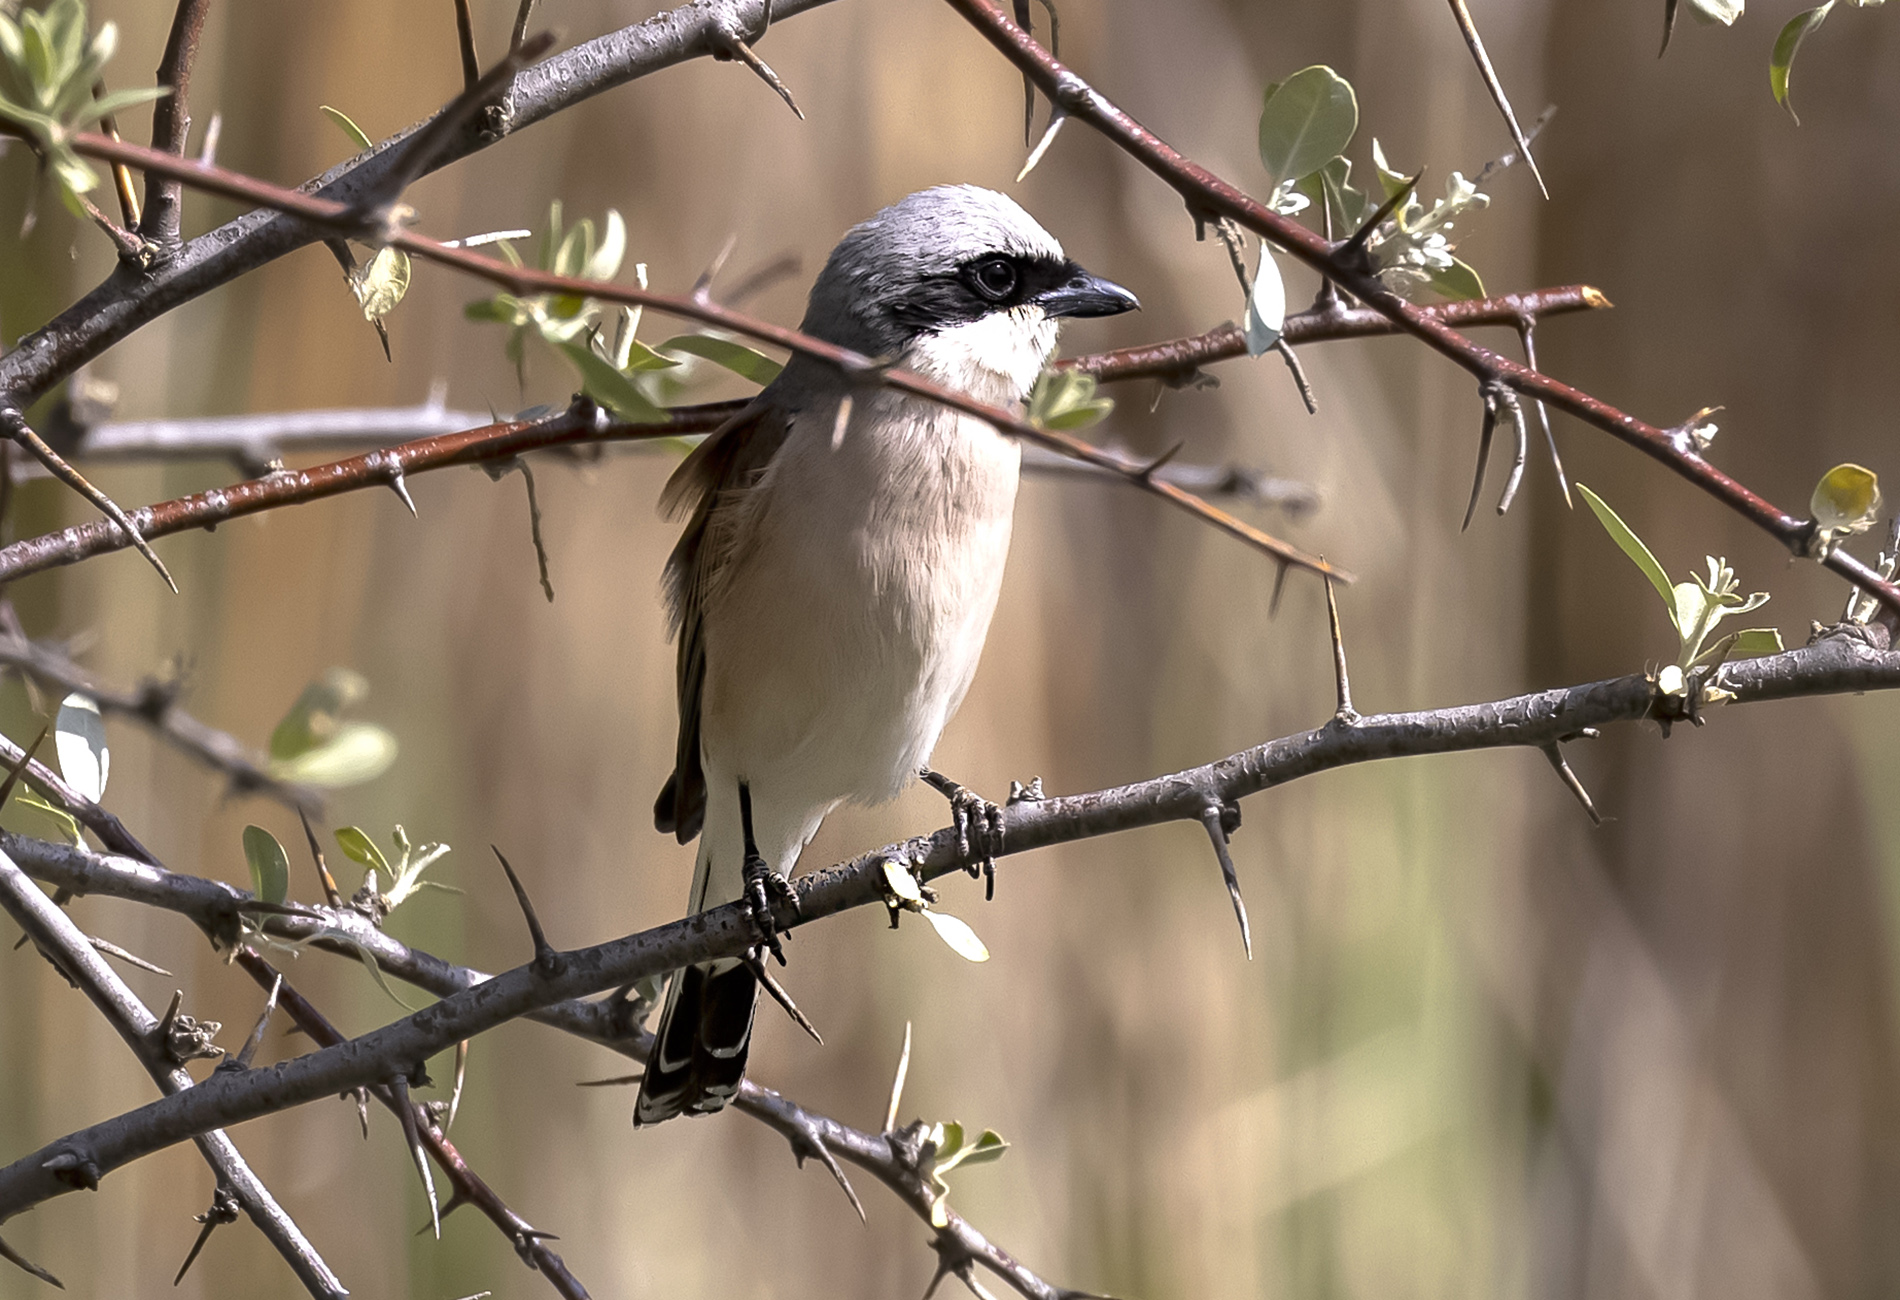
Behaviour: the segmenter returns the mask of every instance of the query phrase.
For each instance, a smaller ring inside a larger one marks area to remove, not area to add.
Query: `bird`
[[[655,804],[655,827],[685,843],[699,836],[690,910],[748,899],[763,942],[775,945],[765,893],[784,884],[824,817],[843,801],[872,805],[892,799],[922,772],[958,806],[970,794],[926,768],[933,747],[970,686],[1001,589],[1020,471],[1020,447],[985,421],[797,353],[753,401],[703,441],[680,465],[661,494],[662,510],[688,521],[666,564],[663,583],[677,655],[678,729],[674,768]],[[802,331],[1005,408],[1019,408],[1052,355],[1063,318],[1111,316],[1140,307],[1135,294],[1076,265],[1053,236],[1010,197],[969,184],[917,191],[851,228],[834,249],[811,289]],[[635,1125],[721,1110],[743,1081],[764,945],[747,956],[687,967],[672,978],[635,1109]]]

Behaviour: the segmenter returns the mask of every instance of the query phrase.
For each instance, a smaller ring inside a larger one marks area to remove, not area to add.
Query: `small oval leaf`
[[[1260,249],[1260,258],[1253,286],[1248,297],[1243,323],[1249,356],[1258,357],[1272,349],[1281,336],[1284,324],[1286,301],[1284,282],[1269,248],[1264,242]]]
[[[72,788],[92,803],[98,803],[103,795],[109,775],[110,759],[103,720],[96,702],[78,692],[67,696],[58,710],[55,727],[55,744],[61,773]]]
[[[887,886],[892,894],[905,902],[923,903],[923,896],[915,879],[905,864],[895,859],[887,858],[881,863]]]
[[[1258,134],[1260,159],[1268,172],[1276,182],[1302,178],[1315,172],[1344,151],[1356,131],[1358,120],[1356,97],[1350,84],[1329,67],[1317,65],[1301,70],[1271,89],[1265,98]]]
[[[921,914],[933,927],[940,938],[957,954],[972,962],[985,962],[989,960],[989,951],[971,928],[959,918],[935,911],[927,910]]]
[[[364,783],[382,774],[393,764],[398,752],[397,740],[388,731],[372,723],[342,723],[328,741],[287,760],[275,760],[270,765],[271,773],[282,780],[325,788],[339,788]]]
[[[1822,529],[1832,532],[1859,532],[1870,526],[1876,519],[1881,503],[1877,474],[1857,464],[1843,463],[1829,470],[1817,484],[1811,498],[1811,512]]]
[[[289,885],[289,866],[286,852],[271,833],[257,825],[247,825],[242,832],[243,849],[250,869],[253,892],[262,901],[279,904],[287,901]]]

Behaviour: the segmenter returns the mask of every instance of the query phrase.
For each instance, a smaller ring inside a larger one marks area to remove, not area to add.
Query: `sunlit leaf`
[[[359,152],[371,150],[374,146],[373,142],[352,119],[341,111],[328,105],[321,105],[320,109],[357,147]]]
[[[740,343],[708,335],[700,334],[678,336],[658,345],[662,352],[684,352],[708,360],[757,384],[766,385],[776,378],[783,368],[780,363]]]
[[[367,679],[347,668],[333,667],[306,688],[274,729],[269,744],[269,754],[272,759],[289,759],[326,741],[335,734],[342,713],[365,699],[369,689]]]
[[[1284,282],[1269,247],[1263,242],[1260,248],[1259,264],[1243,317],[1243,324],[1249,356],[1257,357],[1272,349],[1281,336],[1285,319],[1286,298]]]
[[[55,725],[55,742],[60,771],[69,786],[90,802],[98,803],[102,797],[109,777],[110,757],[104,723],[96,701],[75,692],[67,696],[59,708]]]
[[[630,377],[615,369],[612,364],[584,344],[563,342],[556,345],[581,371],[584,392],[589,398],[612,411],[623,419],[636,422],[657,422],[664,418],[663,413],[637,386]]]
[[[358,827],[352,825],[340,828],[334,832],[335,838],[347,857],[368,869],[374,870],[392,878],[394,874],[382,852],[368,835]]]
[[[50,820],[73,845],[84,843],[78,822],[66,809],[56,806],[29,789],[21,787],[16,790],[15,801],[16,805],[30,810],[40,817]]]
[[[913,875],[904,862],[887,857],[881,865],[887,886],[892,895],[907,902],[923,903],[923,896]]]
[[[1748,629],[1737,633],[1730,652],[1742,655],[1761,655],[1782,653],[1785,648],[1778,629],[1772,628]]]
[[[287,901],[289,888],[289,865],[286,851],[270,832],[256,825],[247,825],[242,832],[243,849],[250,871],[253,893],[264,902],[281,904]]]
[[[1275,181],[1307,177],[1346,149],[1359,123],[1356,99],[1351,85],[1329,67],[1317,65],[1301,70],[1272,88],[1265,99],[1258,132],[1259,153],[1263,164]]]
[[[1665,572],[1644,543],[1607,504],[1590,489],[1579,483],[1578,490],[1597,519],[1623,552],[1631,559],[1650,581],[1675,619],[1677,607],[1676,591]]]
[[[1427,283],[1442,296],[1453,301],[1462,301],[1478,299],[1485,296],[1484,286],[1477,272],[1467,264],[1454,257],[1449,267],[1433,267],[1428,272]]]
[[[1784,25],[1775,41],[1771,55],[1770,71],[1771,91],[1776,102],[1784,106],[1798,124],[1798,116],[1794,112],[1789,98],[1792,63],[1802,44],[1809,35],[1823,23],[1833,6],[1835,0],[1827,0],[1823,4],[1798,14]]]
[[[1731,25],[1743,15],[1746,0],[1688,0],[1690,13],[1699,21],[1708,24]]]
[[[1029,398],[1027,412],[1029,422],[1049,429],[1066,431],[1091,426],[1104,418],[1113,410],[1114,400],[1097,396],[1097,384],[1093,377],[1079,371],[1050,369],[1039,376]]]
[[[340,788],[363,783],[383,774],[395,761],[399,748],[396,738],[382,727],[363,722],[349,722],[340,725],[330,740],[293,758],[271,762],[271,773],[283,780],[325,788]]]
[[[1829,470],[1818,483],[1811,496],[1811,515],[1825,532],[1835,535],[1862,531],[1876,522],[1881,503],[1881,496],[1876,473],[1856,464],[1843,463]]]
[[[984,962],[990,959],[990,953],[969,925],[958,918],[932,910],[926,910],[921,915],[931,924],[940,938],[957,954],[972,962]]]
[[[351,279],[351,286],[366,320],[375,321],[386,315],[398,305],[409,288],[412,270],[410,258],[406,252],[393,246],[386,246],[379,250],[367,265]]]

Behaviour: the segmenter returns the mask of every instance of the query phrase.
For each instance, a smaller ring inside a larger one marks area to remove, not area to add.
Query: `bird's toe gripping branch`
[[[774,919],[774,906],[777,901],[790,901],[795,915],[798,908],[797,888],[783,875],[771,869],[758,850],[754,832],[751,797],[747,783],[741,780],[738,787],[745,855],[742,870],[744,892],[741,898],[756,934],[755,955],[768,951],[782,965],[786,964],[782,943]]]
[[[972,877],[981,874],[986,883],[985,900],[993,899],[995,879],[995,858],[1005,851],[1005,809],[926,766],[919,771],[920,778],[950,801],[952,823],[957,833],[959,855],[963,858]]]

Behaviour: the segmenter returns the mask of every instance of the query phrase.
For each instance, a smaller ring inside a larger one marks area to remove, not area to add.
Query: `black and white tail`
[[[710,1114],[722,1109],[737,1092],[744,1075],[758,987],[753,971],[744,964],[726,962],[685,968],[674,976],[636,1105],[635,1125],[655,1124],[681,1114]]]

